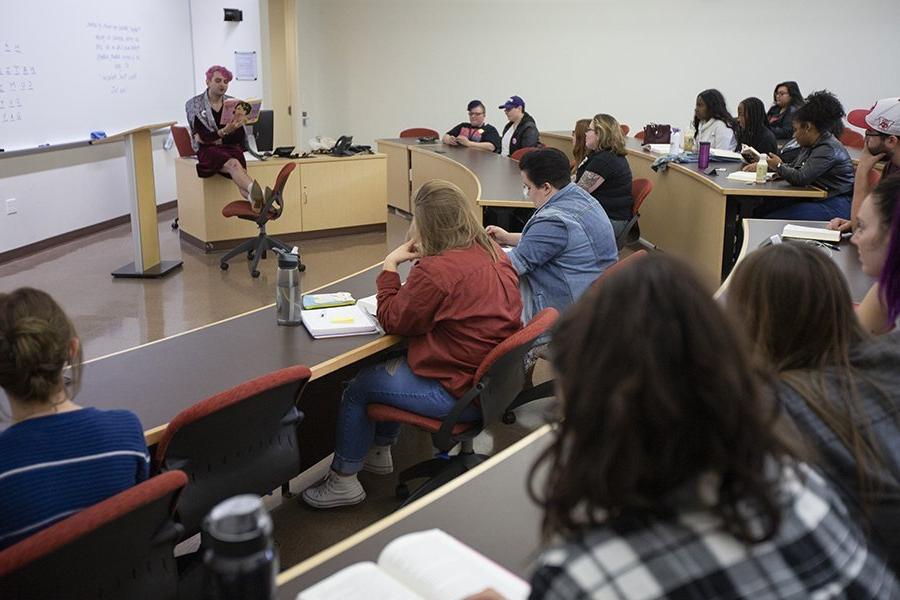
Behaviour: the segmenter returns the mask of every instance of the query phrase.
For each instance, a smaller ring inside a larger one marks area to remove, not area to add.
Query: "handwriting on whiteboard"
[[[110,95],[116,96],[129,93],[129,83],[138,79],[140,71],[141,57],[141,26],[93,21],[87,23],[87,29],[91,38],[96,60],[100,68],[99,78],[107,88]]]
[[[24,120],[25,111],[29,98],[35,91],[36,87],[35,82],[38,72],[34,65],[29,63],[28,57],[24,50],[23,44],[13,41],[1,41],[0,46],[0,125],[16,123]]]

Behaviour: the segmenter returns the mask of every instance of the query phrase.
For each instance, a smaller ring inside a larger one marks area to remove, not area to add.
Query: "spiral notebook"
[[[345,336],[374,334],[380,332],[377,322],[362,308],[357,305],[345,306],[301,311],[301,318],[304,325],[312,337],[317,338],[340,337]]]

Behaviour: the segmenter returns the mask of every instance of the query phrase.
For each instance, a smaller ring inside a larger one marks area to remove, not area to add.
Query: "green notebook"
[[[338,292],[336,293],[312,294],[305,294],[302,299],[302,306],[304,310],[317,309],[352,305],[356,303],[356,299],[348,292]]]

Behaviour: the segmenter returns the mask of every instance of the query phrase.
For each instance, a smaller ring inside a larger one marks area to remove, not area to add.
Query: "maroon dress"
[[[199,118],[195,117],[193,125],[193,130],[200,138],[199,148],[197,153],[198,161],[196,168],[198,177],[205,178],[220,174],[224,165],[228,160],[233,158],[238,160],[245,170],[246,162],[244,155],[245,134],[243,127],[239,128],[222,138],[214,131],[209,131]],[[218,126],[222,128],[221,119],[222,111],[213,111],[214,120]],[[213,144],[218,139],[222,140],[222,144]]]

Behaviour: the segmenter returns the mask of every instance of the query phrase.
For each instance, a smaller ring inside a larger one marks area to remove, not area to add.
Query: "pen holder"
[[[707,168],[709,164],[710,154],[710,142],[700,142],[699,147],[698,168],[702,170]]]

